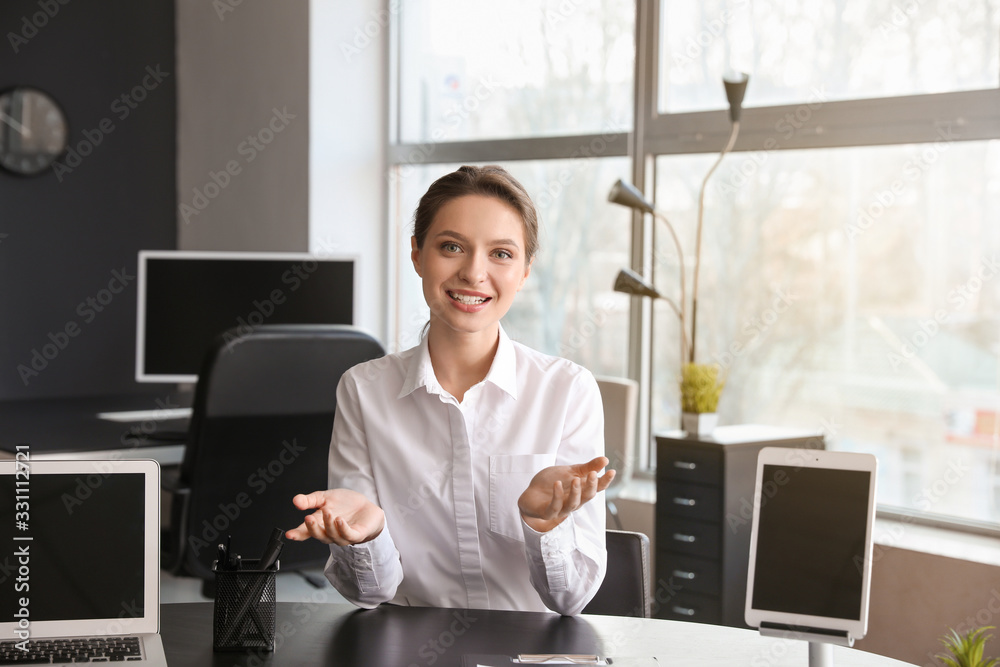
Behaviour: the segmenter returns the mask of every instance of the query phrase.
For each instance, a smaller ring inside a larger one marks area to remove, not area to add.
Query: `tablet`
[[[763,448],[758,456],[745,614],[746,623],[766,634],[795,632],[808,639],[849,645],[866,634],[868,616],[877,461],[871,454],[782,448]]]

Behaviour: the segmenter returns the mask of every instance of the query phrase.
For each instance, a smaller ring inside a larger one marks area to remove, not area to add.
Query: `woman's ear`
[[[521,279],[517,289],[518,293],[522,289],[527,279],[530,274],[532,266],[534,261],[534,256],[526,265],[524,273]]]
[[[411,260],[418,277],[422,277],[420,266],[419,256],[420,250],[417,244],[417,240],[415,236],[411,236]]]

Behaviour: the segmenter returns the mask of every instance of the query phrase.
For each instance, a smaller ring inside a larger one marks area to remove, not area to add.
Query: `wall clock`
[[[68,135],[68,127],[64,112],[55,100],[43,91],[34,88],[21,86],[9,89],[0,94],[0,166],[12,172],[23,175],[33,175],[41,173],[50,167],[66,148]]]

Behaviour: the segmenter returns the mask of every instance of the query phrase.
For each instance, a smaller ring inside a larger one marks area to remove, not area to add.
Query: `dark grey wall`
[[[65,168],[25,179],[0,170],[0,400],[30,397],[127,393],[139,389],[134,381],[136,285],[136,253],[140,248],[176,248],[176,110],[174,0],[2,0],[0,10],[0,90],[17,85],[31,85],[45,90],[64,107],[70,126],[70,147],[87,152],[87,134],[101,142],[79,161],[63,156]],[[122,100],[139,86],[134,99]]]

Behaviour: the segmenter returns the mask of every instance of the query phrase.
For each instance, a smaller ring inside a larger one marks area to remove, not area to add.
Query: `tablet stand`
[[[833,667],[832,645],[825,642],[810,641],[808,647],[809,667]]]
[[[849,647],[853,646],[854,640],[847,632],[765,622],[760,625],[759,632],[761,636],[800,640],[808,643],[808,667],[834,667],[833,663],[832,648],[834,644]]]

